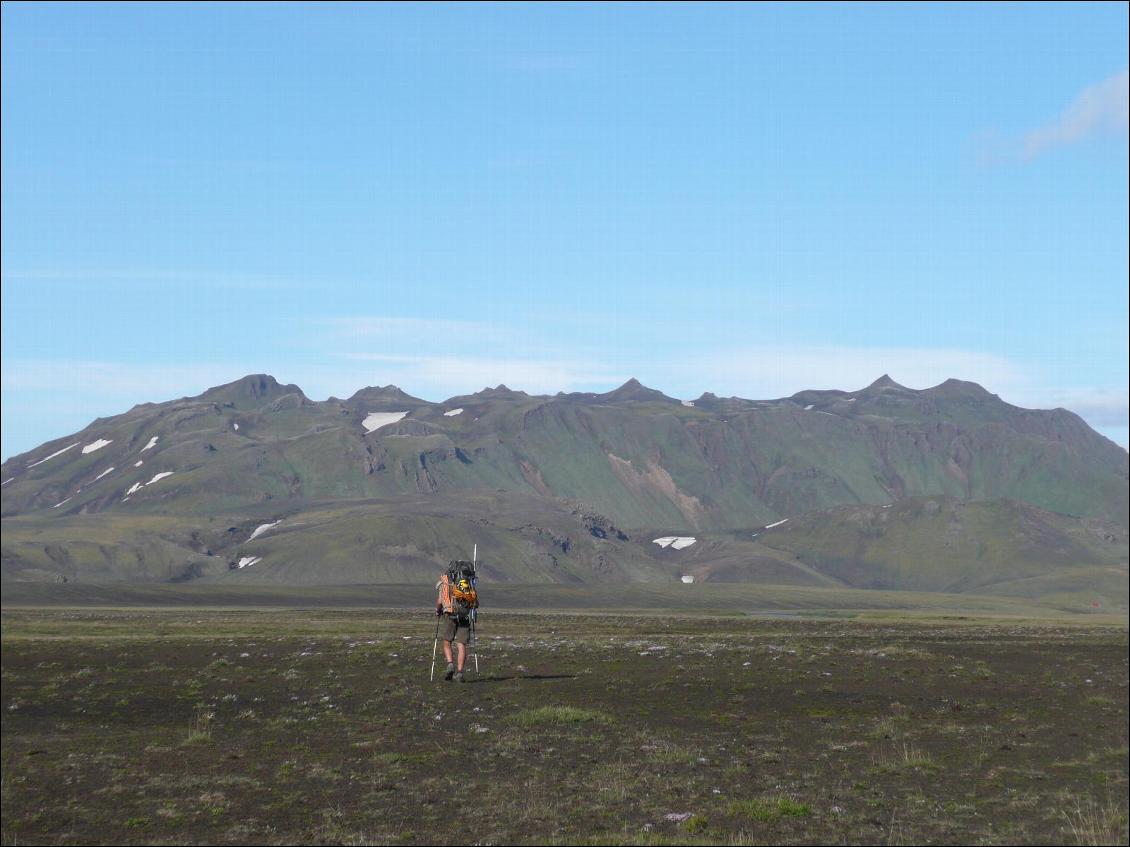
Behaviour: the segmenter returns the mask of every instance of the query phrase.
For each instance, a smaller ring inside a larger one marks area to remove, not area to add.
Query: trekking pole
[[[471,621],[472,644],[476,676],[479,674],[479,659],[477,649],[477,629],[476,625],[477,617],[477,610],[472,610]]]
[[[479,659],[477,649],[477,609],[473,609],[471,618],[472,628],[472,642],[475,667],[475,674],[479,675]],[[475,573],[475,584],[477,584],[477,542],[473,550],[473,557],[472,568]]]
[[[429,677],[430,682],[434,681],[434,669],[438,646],[438,636],[440,624],[440,619],[438,615],[437,617],[435,635],[433,646],[433,652]]]

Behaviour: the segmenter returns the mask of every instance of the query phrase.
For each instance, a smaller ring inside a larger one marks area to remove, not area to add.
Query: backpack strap
[[[439,590],[439,595],[438,602],[442,607],[445,614],[452,614],[454,611],[454,601],[451,581],[446,573],[442,575],[438,584]]]

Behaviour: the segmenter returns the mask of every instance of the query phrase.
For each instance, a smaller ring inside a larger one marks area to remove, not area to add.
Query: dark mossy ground
[[[846,843],[1125,843],[1127,839],[1127,631],[1125,627],[967,620],[820,620],[554,614],[485,616],[480,632],[481,673],[463,685],[428,681],[434,621],[414,611],[5,610],[3,613],[3,843]]]

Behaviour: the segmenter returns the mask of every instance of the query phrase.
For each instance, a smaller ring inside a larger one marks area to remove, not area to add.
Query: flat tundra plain
[[[773,617],[593,613],[485,614],[478,633],[479,672],[464,684],[428,681],[435,618],[419,610],[9,609],[3,610],[3,844],[452,843],[719,844],[1127,843],[1128,642],[1125,620],[1106,625],[951,617],[820,619]]]

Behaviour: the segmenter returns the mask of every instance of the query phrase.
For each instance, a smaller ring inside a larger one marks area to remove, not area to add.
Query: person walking
[[[439,620],[447,667],[444,679],[450,681],[464,682],[464,667],[473,624],[473,617],[478,606],[474,564],[458,561],[452,563],[436,584],[438,595],[436,605],[436,615]]]

